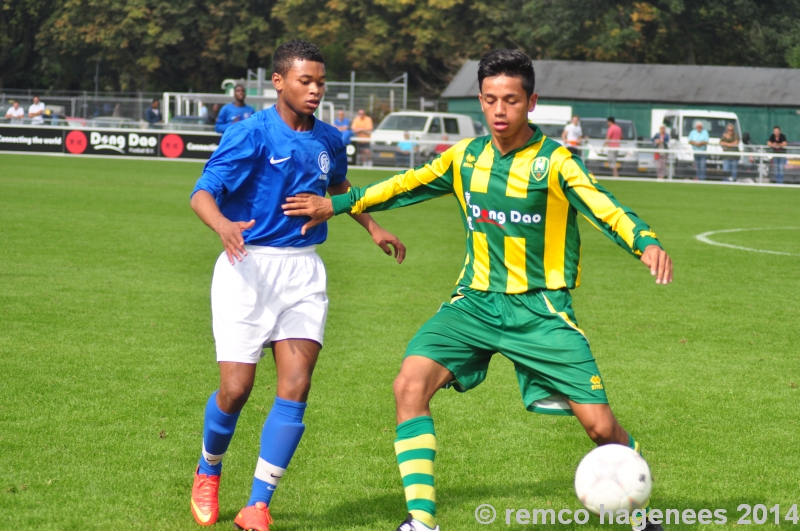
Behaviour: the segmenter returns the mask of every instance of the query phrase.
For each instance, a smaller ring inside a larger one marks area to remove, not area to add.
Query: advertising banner
[[[17,127],[2,127],[0,130],[0,151],[42,152],[53,153],[63,153],[63,131],[59,129],[45,128]]]
[[[221,135],[214,133],[191,132],[187,133],[152,130],[108,129],[69,129],[56,127],[10,126],[0,125],[0,152],[24,152],[61,153],[69,155],[83,155],[146,158],[174,158],[207,160],[218,147]]]

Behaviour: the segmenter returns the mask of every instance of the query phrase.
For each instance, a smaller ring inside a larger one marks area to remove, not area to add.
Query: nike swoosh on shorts
[[[288,157],[281,159],[275,159],[274,156],[270,158],[270,163],[273,164],[277,164],[285,161],[290,159],[292,157]]]

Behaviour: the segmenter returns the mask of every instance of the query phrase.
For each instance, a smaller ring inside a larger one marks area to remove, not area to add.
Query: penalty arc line
[[[715,234],[731,233],[749,231],[763,231],[786,230],[800,230],[800,227],[777,227],[775,228],[738,228],[704,232],[695,236],[697,240],[707,244],[746,251],[786,256],[793,256],[800,257],[800,254],[751,248],[713,241],[708,237]]]

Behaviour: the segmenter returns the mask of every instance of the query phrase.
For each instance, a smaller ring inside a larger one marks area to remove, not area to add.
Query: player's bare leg
[[[257,364],[234,362],[219,362],[220,378],[220,385],[216,399],[218,407],[224,412],[228,414],[233,414],[241,411],[248,399],[253,387],[255,379]]]
[[[306,402],[310,390],[311,379],[321,348],[318,342],[305,339],[288,339],[273,343],[273,355],[276,363],[277,381],[277,396],[283,399],[299,402]]]
[[[622,427],[617,420],[608,404],[579,404],[569,400],[570,407],[590,438],[598,445],[610,444],[614,443],[624,445],[629,445],[629,435]]]
[[[630,447],[641,454],[640,445],[622,427],[617,420],[608,404],[579,404],[569,400],[573,412],[591,439],[599,446],[607,444],[618,444]],[[663,531],[661,524],[655,524],[648,520],[643,527],[639,526],[634,527],[633,530],[650,531]],[[644,510],[649,511],[649,507]]]
[[[414,531],[439,530],[435,518],[435,497],[433,464],[437,447],[433,423],[430,413],[430,400],[436,392],[453,379],[453,374],[437,362],[425,357],[412,355],[404,359],[400,373],[396,378],[393,385],[397,411],[397,438],[394,444],[406,496],[408,513],[407,519],[398,527],[398,531]]]
[[[393,388],[396,404],[396,416],[398,425],[413,418],[421,416],[430,416],[430,410],[429,403],[435,393],[454,378],[453,374],[447,369],[435,361],[421,356],[409,356],[404,359],[399,374],[394,381]]]
[[[260,531],[266,531],[272,520],[268,507],[273,494],[289,463],[299,443],[305,428],[302,421],[311,384],[311,380],[321,347],[319,343],[305,339],[287,339],[274,342],[272,346],[277,375],[277,385],[276,398],[262,431],[261,445],[250,499],[234,520],[234,525],[237,529]]]

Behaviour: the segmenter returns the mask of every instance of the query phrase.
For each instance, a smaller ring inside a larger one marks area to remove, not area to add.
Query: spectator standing
[[[721,136],[719,144],[725,154],[723,158],[723,171],[728,172],[729,176],[729,180],[736,181],[737,179],[740,139],[736,131],[733,123],[729,123],[726,127],[725,133]]]
[[[200,102],[199,113],[199,117],[203,118],[205,120],[209,119],[208,118],[208,109],[206,105],[204,103]]]
[[[225,105],[219,112],[216,122],[215,130],[219,133],[224,133],[229,126],[240,121],[248,118],[255,113],[254,109],[245,103],[246,91],[243,85],[239,84],[234,87],[234,101]]]
[[[350,128],[351,124],[350,120],[345,116],[345,112],[342,110],[337,111],[337,117],[334,121],[334,126],[340,131],[342,135],[343,143],[346,145],[350,144],[353,133]]]
[[[776,125],[773,129],[773,134],[769,137],[767,145],[772,148],[772,152],[778,154],[786,154],[787,138],[781,131],[780,127]],[[781,184],[784,182],[784,171],[787,160],[784,156],[780,156],[778,157],[773,157],[773,161],[775,169],[775,182]]]
[[[148,108],[145,113],[145,119],[150,125],[151,128],[156,124],[162,122],[162,115],[160,109],[160,103],[158,99],[154,99],[151,104],[151,107]]]
[[[121,104],[117,103],[114,107],[112,114],[112,117],[121,118],[122,116],[121,108]]]
[[[666,130],[665,126],[661,125],[658,132],[653,136],[652,141],[655,146],[654,158],[656,165],[656,173],[658,179],[664,179],[666,171],[666,164],[668,153],[658,152],[670,149],[669,148],[670,137]]]
[[[21,108],[18,101],[14,101],[12,106],[7,111],[5,117],[6,119],[10,119],[10,123],[13,125],[22,125],[25,113],[23,108]]]
[[[617,160],[617,150],[620,146],[620,141],[622,138],[622,128],[616,124],[613,116],[607,117],[608,128],[604,145],[608,147],[607,157],[609,165],[612,170],[612,174],[614,178],[618,177]]]
[[[29,107],[28,116],[31,120],[31,125],[44,125],[44,118],[45,104],[41,102],[39,96],[33,96],[33,103]]]
[[[366,165],[371,166],[370,152],[369,147],[369,139],[374,128],[372,118],[366,114],[364,109],[358,109],[356,118],[351,122],[351,129],[356,138],[359,139],[358,145],[359,157],[360,161]]]
[[[212,106],[211,110],[208,114],[206,121],[209,125],[215,125],[220,111],[220,104],[214,103]]]
[[[564,144],[570,152],[576,155],[580,155],[579,147],[582,142],[584,137],[580,123],[580,119],[578,115],[574,115],[572,118],[570,123],[566,125],[562,133],[561,137]]]
[[[695,180],[706,180],[706,152],[709,139],[709,134],[704,128],[702,122],[696,121],[694,125],[694,130],[689,134],[688,138],[689,144],[693,146],[696,172]]]

